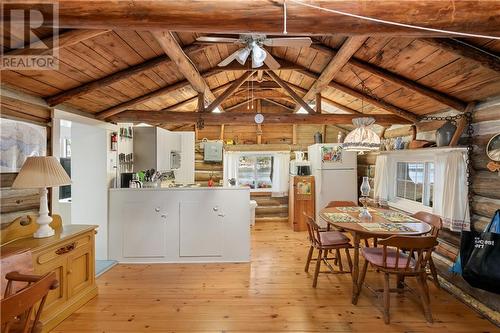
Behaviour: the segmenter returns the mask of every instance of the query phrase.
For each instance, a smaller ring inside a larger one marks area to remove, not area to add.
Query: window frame
[[[394,170],[395,174],[391,181],[392,182],[390,199],[388,202],[389,207],[409,213],[413,214],[419,211],[423,211],[431,213],[433,212],[433,207],[426,206],[422,201],[422,203],[415,201],[403,198],[397,196],[397,164],[401,162],[406,163],[424,163],[424,168],[423,198],[429,195],[426,183],[428,179],[429,175],[427,171],[428,167],[428,163],[435,163],[434,156],[433,154],[412,154],[400,153],[398,154],[391,154],[389,161],[391,164],[392,170]],[[435,197],[434,192],[432,197]]]

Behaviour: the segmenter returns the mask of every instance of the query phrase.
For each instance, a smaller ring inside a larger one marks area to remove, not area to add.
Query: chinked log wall
[[[12,184],[18,173],[0,173],[0,226],[11,222],[19,216],[37,214],[39,207],[39,197],[38,190],[34,189],[23,189],[15,190],[11,189]],[[32,105],[2,96],[0,104],[0,111],[2,118],[6,118],[14,120],[24,121],[37,124],[42,126],[46,126],[47,132],[47,150],[50,155],[51,143],[51,127],[49,126],[50,118],[50,110],[45,108]]]
[[[495,211],[500,208],[500,178],[497,173],[490,172],[486,167],[489,160],[486,154],[486,145],[493,135],[500,132],[500,105],[480,109],[474,112],[474,145],[472,161],[473,170],[472,187],[473,192],[472,219],[476,230],[483,230]],[[441,276],[455,286],[459,288],[464,295],[470,296],[488,306],[493,311],[500,311],[500,301],[497,295],[470,287],[459,275],[454,275],[449,272],[450,262],[454,262],[458,254],[460,242],[460,234],[443,228],[439,238],[438,254],[446,258],[448,263],[436,260],[436,264]],[[368,176],[373,187],[373,180],[376,172],[375,165],[377,152],[358,156],[358,177]],[[425,123],[421,128],[425,136],[441,126],[442,122]],[[408,127],[403,127],[396,130],[386,131],[385,136],[406,136],[409,132]],[[461,144],[465,144],[462,137]]]

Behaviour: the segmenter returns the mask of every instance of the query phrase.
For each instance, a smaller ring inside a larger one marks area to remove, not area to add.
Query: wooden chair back
[[[343,207],[347,207],[358,206],[355,202],[351,201],[330,201],[325,208]]]
[[[440,217],[436,215],[427,212],[419,211],[411,216],[426,223],[430,225],[432,228],[430,232],[430,235],[437,237],[439,233],[439,232],[442,228],[442,221]]]
[[[58,287],[58,283],[55,272],[50,272],[43,276],[23,275],[16,272],[10,272],[6,276],[10,283],[13,281],[21,281],[29,283],[25,288],[12,295],[7,295],[1,302],[1,332],[8,333],[13,327],[20,328],[22,333],[34,332],[43,309],[48,292]],[[6,293],[11,289],[8,284]],[[31,320],[34,311],[34,321]],[[39,301],[40,303],[37,308],[35,306]]]
[[[312,217],[307,215],[308,214],[304,214],[306,218],[306,221],[309,239],[311,243],[311,245],[319,247],[322,245],[320,235],[320,227]]]
[[[386,269],[397,271],[403,271],[417,273],[423,272],[431,256],[433,249],[438,243],[435,236],[392,236],[388,238],[379,240],[377,244],[383,246],[383,256],[382,267]],[[388,257],[388,248],[395,250],[395,262],[388,265],[387,259]],[[399,266],[400,259],[405,261],[403,268]],[[412,265],[412,259],[414,259],[414,263]]]

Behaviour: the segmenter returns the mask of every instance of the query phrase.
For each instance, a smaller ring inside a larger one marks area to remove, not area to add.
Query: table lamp
[[[38,230],[33,235],[34,238],[43,238],[53,236],[55,232],[49,225],[52,221],[52,217],[49,216],[48,201],[47,199],[48,187],[67,185],[71,184],[71,179],[56,158],[52,156],[27,157],[11,188],[17,189],[38,188],[40,192],[40,202],[39,215],[36,221],[39,226]]]

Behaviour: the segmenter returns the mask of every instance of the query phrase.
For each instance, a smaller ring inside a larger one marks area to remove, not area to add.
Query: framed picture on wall
[[[25,122],[1,118],[0,119],[0,172],[4,173],[13,172],[18,172],[23,164],[27,157],[34,156],[42,156],[46,155],[47,149],[47,133],[45,127]]]

